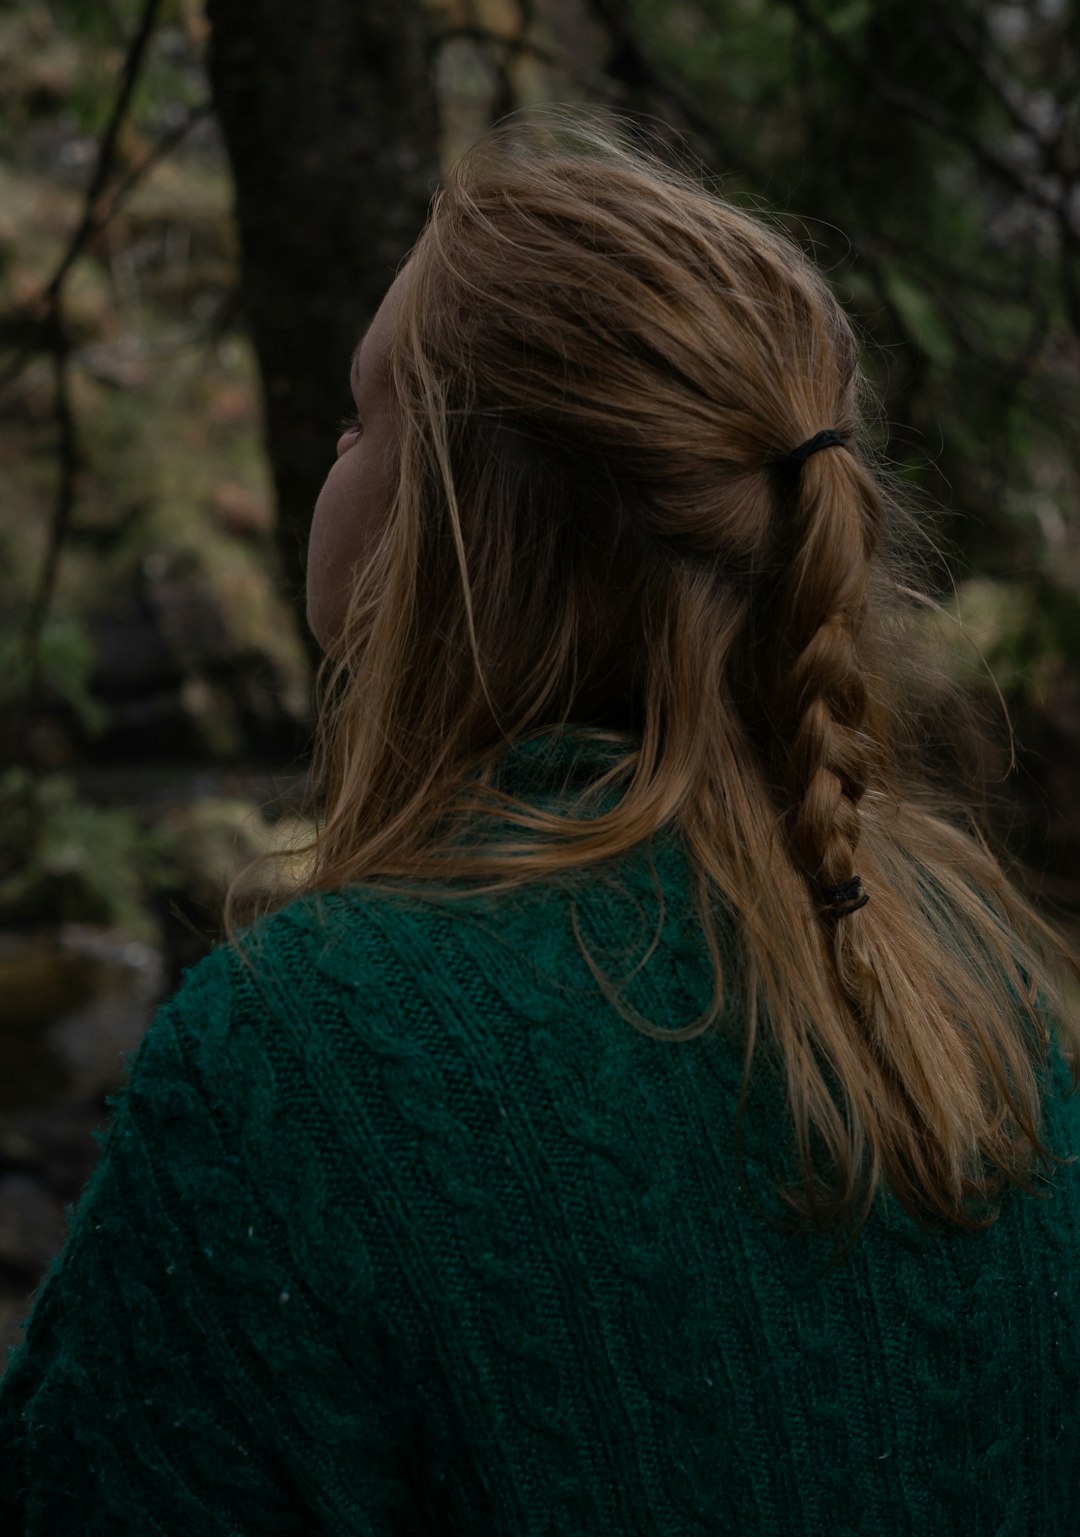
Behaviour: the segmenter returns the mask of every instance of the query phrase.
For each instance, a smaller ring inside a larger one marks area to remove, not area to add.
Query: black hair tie
[[[807,458],[822,449],[834,446],[846,446],[847,439],[837,429],[825,429],[815,435],[783,457],[784,462],[790,464],[796,469],[800,468]]]
[[[860,896],[861,877],[855,874],[850,881],[825,889],[823,893],[829,909],[836,917],[846,916],[864,906],[869,900],[869,893],[863,889]]]

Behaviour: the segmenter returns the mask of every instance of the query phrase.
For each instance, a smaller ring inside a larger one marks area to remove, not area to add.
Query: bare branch
[[[145,0],[138,26],[129,44],[121,74],[120,86],[99,144],[96,166],[84,198],[82,217],[57,268],[31,308],[38,322],[13,361],[0,377],[0,391],[6,388],[18,375],[50,330],[50,318],[57,309],[64,280],[89,239],[99,228],[98,203],[113,170],[120,130],[124,122],[145,52],[156,22],[162,0]],[[115,202],[109,213],[115,212]]]
[[[442,44],[450,41],[465,40],[498,47],[508,54],[525,54],[550,67],[561,67],[563,62],[556,54],[519,34],[503,34],[478,25],[450,25],[437,33],[436,42]]]
[[[939,31],[963,57],[968,66],[1003,109],[1017,131],[1037,145],[1048,170],[1061,170],[1052,160],[1057,141],[1045,138],[1040,129],[1022,112],[1012,96],[987,62],[983,54],[962,31],[947,6],[930,8],[928,12]]]
[[[96,218],[90,231],[90,236],[96,235],[108,225],[131,194],[153,168],[172,152],[186,137],[193,127],[211,115],[213,105],[207,100],[192,108],[181,122],[161,135],[148,152],[128,173],[116,189],[106,208]]]
[[[80,456],[70,390],[70,340],[64,327],[61,309],[58,305],[53,314],[55,330],[52,349],[55,389],[55,416],[59,431],[59,475],[45,554],[36,590],[31,601],[24,638],[24,652],[28,679],[27,690],[32,697],[40,682],[40,638],[53,593],[62,549],[70,530],[75,498],[75,485]]]
[[[1080,333],[1080,290],[1073,263],[1080,254],[1080,232],[1070,218],[1069,204],[1076,179],[1059,171],[1061,194],[1055,198],[990,148],[950,112],[887,79],[861,61],[825,21],[812,10],[807,0],[782,0],[809,31],[818,38],[831,54],[881,99],[966,149],[980,166],[1027,201],[1050,214],[1060,236],[1060,260],[1062,291],[1072,328]]]
[[[974,159],[996,178],[1055,217],[1061,213],[1061,202],[1050,195],[991,149],[948,111],[888,79],[862,62],[805,0],[782,0],[799,19],[846,68],[869,87],[878,97],[967,149]]]
[[[675,109],[685,123],[709,149],[711,159],[717,164],[724,163],[730,172],[746,177],[760,186],[766,185],[768,179],[749,162],[745,154],[723,135],[719,126],[698,104],[691,93],[652,62],[637,37],[624,7],[616,0],[587,0],[588,7],[614,44],[635,82]]]
[[[138,26],[129,46],[122,70],[120,87],[100,142],[96,168],[85,196],[82,219],[59,266],[44,291],[43,297],[48,300],[55,297],[69,269],[96,228],[96,215],[98,202],[113,170],[119,133],[124,121],[145,51],[156,23],[161,0],[145,0]]]
[[[44,560],[28,614],[24,638],[28,693],[32,695],[41,679],[40,640],[54,590],[61,553],[71,527],[79,462],[79,449],[70,386],[71,340],[63,313],[63,284],[78,255],[103,222],[99,203],[114,169],[120,130],[125,119],[146,50],[158,16],[161,0],[145,0],[139,23],[129,45],[122,70],[120,86],[99,144],[96,167],[85,195],[82,216],[63,257],[32,309],[33,327],[16,358],[0,380],[0,390],[13,381],[34,351],[43,346],[52,354],[55,386],[55,416],[58,427],[59,476]],[[157,157],[153,150],[136,172],[129,174],[112,200],[105,218],[112,216],[137,180]],[[178,141],[175,129],[167,138]],[[183,126],[184,133],[191,125],[191,119]]]

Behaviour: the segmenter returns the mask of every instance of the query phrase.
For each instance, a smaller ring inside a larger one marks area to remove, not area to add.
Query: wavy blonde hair
[[[855,330],[820,273],[788,237],[609,128],[578,125],[495,132],[448,175],[411,257],[390,351],[397,490],[390,514],[356,580],[344,629],[325,665],[315,764],[322,811],[301,890],[364,886],[447,902],[588,870],[669,829],[682,837],[696,873],[695,900],[716,976],[711,1010],[678,1032],[636,1026],[673,1042],[693,1039],[720,1019],[726,977],[712,913],[718,897],[735,917],[745,964],[745,1065],[736,1143],[759,1029],[784,1067],[803,1180],[783,1200],[820,1230],[858,1209],[860,1227],[883,1179],[918,1223],[988,1227],[965,1203],[998,1198],[1007,1179],[1029,1191],[1033,1156],[1066,1163],[1040,1142],[1039,1077],[1054,1018],[1080,1084],[1080,1034],[1056,982],[1080,973],[1076,952],[1008,879],[971,805],[975,780],[951,796],[930,764],[927,700],[939,720],[967,706],[936,661],[918,615],[935,601],[920,590],[927,534],[875,463],[864,420],[869,402]],[[569,721],[625,749],[603,781],[622,792],[613,810],[591,817],[547,813],[492,786],[490,770],[507,743]],[[543,840],[453,841],[480,812]],[[859,872],[870,903],[838,920],[820,896]],[[792,471],[782,456],[827,426],[849,439]],[[817,1132],[839,1177],[831,1187],[812,1169],[810,1131]]]

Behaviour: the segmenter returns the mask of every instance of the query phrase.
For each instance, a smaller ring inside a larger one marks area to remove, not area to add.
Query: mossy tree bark
[[[306,545],[312,507],[333,457],[338,419],[349,410],[349,356],[422,224],[438,176],[439,135],[430,38],[422,0],[402,0],[390,7],[373,0],[325,0],[302,6],[291,0],[207,0],[206,12],[211,28],[208,65],[215,102],[234,174],[244,302],[262,377],[267,445],[276,490],[278,543],[285,581],[303,619]]]

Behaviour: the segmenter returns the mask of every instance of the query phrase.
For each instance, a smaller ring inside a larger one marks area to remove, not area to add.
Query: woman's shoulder
[[[238,1178],[284,1190],[291,1176],[281,1161],[312,1165],[305,1127],[336,1124],[336,1110],[347,1102],[365,1105],[364,1115],[347,1117],[354,1142],[360,1125],[380,1126],[391,1110],[385,1067],[403,1058],[426,1054],[425,1010],[413,1006],[407,971],[384,952],[393,919],[382,904],[331,896],[299,899],[256,921],[186,970],[177,989],[159,1007],[129,1063],[104,1142],[114,1160],[130,1145],[146,1145],[181,1180],[194,1147],[213,1149],[214,1179]]]
[[[188,1066],[232,1103],[243,1102],[241,1080],[310,1083],[317,1076],[330,1096],[345,1084],[362,1085],[373,1101],[404,1091],[401,1064],[421,1065],[445,1056],[448,1041],[482,1019],[481,1040],[460,1041],[461,1052],[481,1051],[490,1060],[520,1047],[522,1021],[545,1029],[564,1017],[588,1022],[588,1029],[563,1033],[561,1050],[593,1050],[609,1025],[622,1035],[581,945],[593,953],[640,931],[643,950],[660,914],[651,909],[647,925],[640,925],[648,884],[636,865],[620,868],[621,885],[582,881],[570,912],[562,889],[522,888],[493,897],[471,892],[449,904],[429,900],[428,894],[361,888],[303,895],[261,918],[190,970],[150,1031],[182,1036]],[[704,943],[682,911],[681,885],[668,884],[664,918],[665,958],[628,1000],[652,1019],[657,976],[669,977],[673,1007],[707,1008]]]
[[[390,989],[397,998],[411,987],[420,989],[438,973],[437,952],[449,933],[455,946],[467,951],[477,936],[468,916],[474,905],[467,900],[456,903],[450,915],[436,904],[402,893],[363,888],[304,894],[258,920],[207,958],[208,971],[249,997],[254,990],[265,1007],[293,1012],[299,1004],[325,994],[362,990],[374,1009]]]
[[[329,981],[339,981],[344,972],[351,977],[407,944],[408,936],[402,924],[402,910],[380,894],[337,891],[304,894],[263,915],[216,945],[205,957],[185,970],[169,1004],[205,1001],[218,1007],[227,998],[241,1003],[257,996],[265,1005],[275,993],[283,1004]],[[419,904],[406,910],[414,924],[423,911]]]
[[[212,1091],[212,1085],[293,1071],[295,1064],[326,1058],[333,1050],[352,1050],[362,1040],[373,1055],[404,1050],[432,1011],[417,1004],[445,986],[442,946],[433,929],[434,914],[429,905],[365,890],[306,894],[255,920],[185,971],[177,990],[159,1007],[133,1065],[133,1077],[146,1077],[157,1060],[170,1072],[183,1060],[186,1077],[196,1076]],[[467,922],[454,922],[455,943],[469,947]]]

